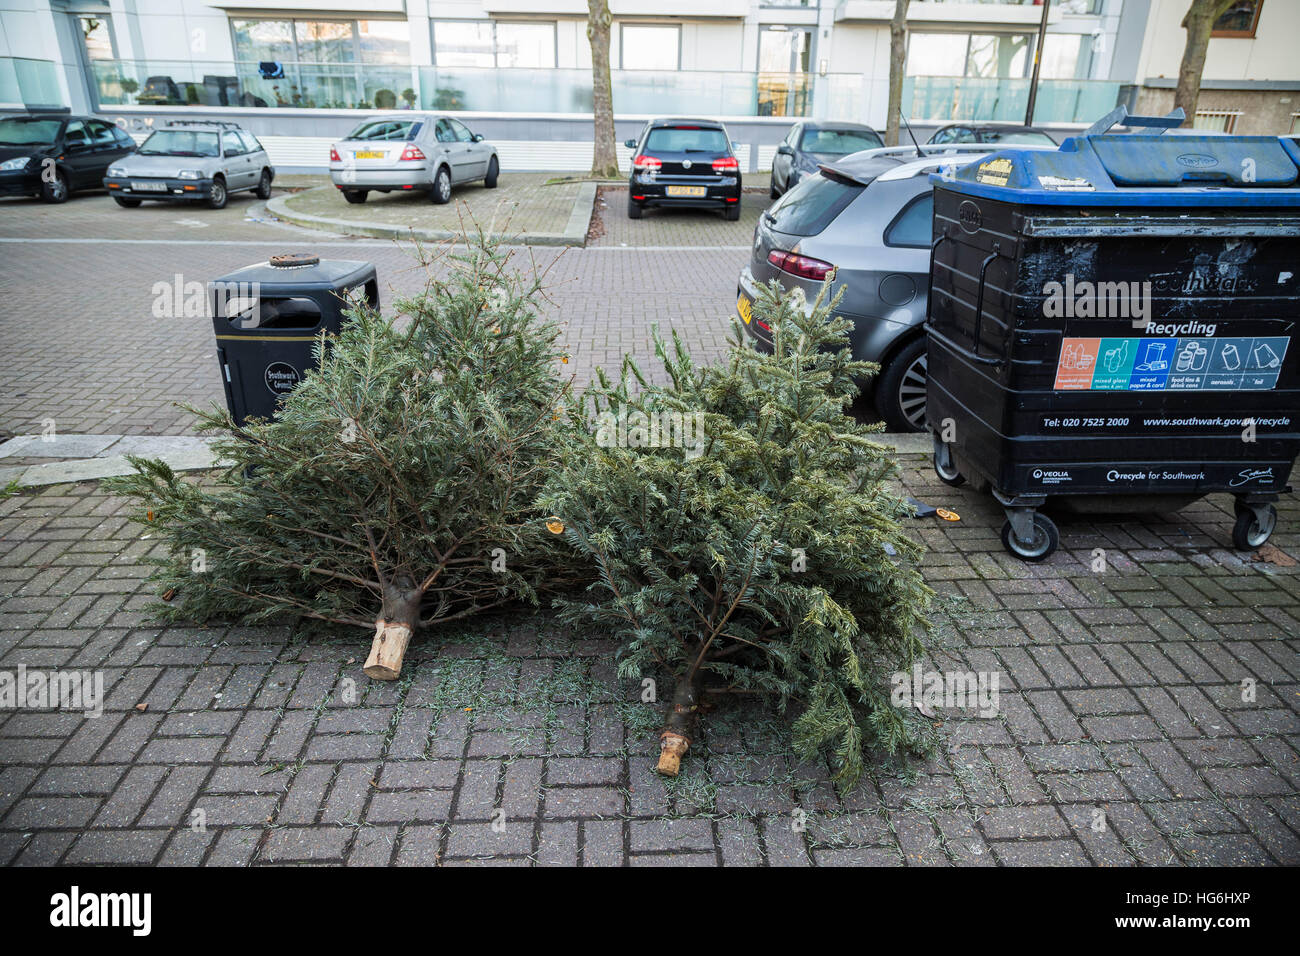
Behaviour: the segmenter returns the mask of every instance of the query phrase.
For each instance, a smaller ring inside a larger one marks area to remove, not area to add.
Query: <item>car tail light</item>
[[[635,157],[632,162],[633,168],[641,170],[658,170],[662,168],[662,161],[655,157],[643,154]]]
[[[335,148],[331,147],[330,151],[329,158],[331,162],[342,162],[341,158],[339,154]]]
[[[400,157],[400,161],[421,160],[427,159],[425,155],[417,146],[407,144],[404,149]]]
[[[734,172],[738,172],[739,168],[738,161],[735,157],[725,157],[716,159],[712,163],[712,167],[714,171],[719,173],[729,171]]]
[[[768,261],[781,270],[798,277],[820,281],[833,276],[835,268],[832,264],[819,260],[794,253],[778,250],[772,250],[768,255]]]

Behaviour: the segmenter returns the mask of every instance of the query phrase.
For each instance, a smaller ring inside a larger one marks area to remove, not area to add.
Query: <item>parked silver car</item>
[[[454,118],[433,114],[405,113],[366,119],[330,150],[330,172],[332,180],[349,203],[364,203],[370,191],[428,190],[433,203],[444,204],[450,200],[453,185],[481,179],[486,188],[496,188],[499,175],[499,160],[495,148]]]
[[[771,348],[771,332],[751,311],[759,286],[775,278],[787,289],[801,287],[811,304],[827,276],[832,276],[832,294],[845,289],[838,313],[855,324],[849,338],[855,359],[880,363],[881,370],[874,383],[874,405],[892,432],[924,430],[927,380],[927,355],[924,329],[932,237],[933,193],[929,175],[944,168],[961,166],[996,149],[982,145],[961,146],[917,146],[887,147],[853,153],[802,179],[764,213],[756,227],[750,264],[742,268],[737,289],[737,312],[759,348]]]
[[[169,122],[166,127],[154,131],[135,152],[113,162],[108,168],[103,183],[119,206],[132,209],[145,200],[204,201],[213,208],[224,208],[230,194],[251,189],[261,200],[270,198],[275,171],[261,143],[249,132],[230,122],[182,120]]]

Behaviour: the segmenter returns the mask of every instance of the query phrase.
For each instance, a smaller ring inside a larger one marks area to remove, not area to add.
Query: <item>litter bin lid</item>
[[[297,253],[274,256],[267,260],[247,266],[213,280],[214,283],[259,283],[269,291],[279,287],[318,289],[339,289],[352,286],[364,275],[373,271],[373,264],[365,261],[324,259],[308,254]]]
[[[1005,149],[968,164],[955,173],[931,175],[933,184],[959,192],[1018,204],[1088,206],[1209,206],[1226,207],[1281,206],[1300,207],[1300,148],[1293,141],[1267,136],[1106,134],[1068,137],[1058,150]]]

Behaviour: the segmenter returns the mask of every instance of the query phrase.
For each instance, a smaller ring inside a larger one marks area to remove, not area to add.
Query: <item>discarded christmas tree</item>
[[[394,320],[359,305],[337,338],[317,343],[318,368],[287,396],[276,419],[236,427],[225,410],[196,411],[200,430],[218,436],[213,450],[233,465],[212,484],[183,479],[160,462],[132,459],[137,473],[107,484],[137,502],[134,518],[165,538],[169,551],[153,578],[172,603],[159,606],[171,620],[233,619],[249,623],[297,617],[374,629],[366,674],[379,679],[396,679],[413,630],[516,601],[537,602],[539,590],[567,585],[578,575],[534,504],[547,474],[559,466],[576,429],[556,326],[537,313],[542,277],[536,270],[513,270],[495,244],[480,237],[459,253],[443,248],[451,272],[445,280],[433,278],[435,262],[424,256],[431,278],[422,294],[398,303]]]
[[[617,385],[602,377],[588,392],[598,424],[586,454],[570,456],[541,501],[564,522],[566,540],[593,562],[598,576],[587,601],[566,604],[571,619],[606,621],[621,641],[620,676],[637,678],[657,664],[676,681],[661,739],[659,771],[674,776],[692,740],[704,695],[714,692],[766,692],[803,708],[793,725],[795,750],[802,756],[829,753],[841,788],[857,782],[868,748],[923,750],[929,726],[890,702],[889,674],[909,667],[924,651],[919,636],[931,594],[915,567],[921,551],[899,525],[909,508],[886,485],[896,466],[869,429],[845,413],[858,385],[875,367],[850,359],[846,320],[833,318],[824,291],[809,314],[801,293],[784,294],[775,286],[763,290],[753,314],[775,332],[775,354],[765,355],[744,344],[741,329],[724,362],[696,368],[675,334],[671,349],[655,337],[670,383],[650,386],[629,359]]]

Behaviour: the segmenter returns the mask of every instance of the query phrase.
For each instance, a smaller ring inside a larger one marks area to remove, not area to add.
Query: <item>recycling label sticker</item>
[[[1276,385],[1289,342],[1289,336],[1265,337],[1197,338],[1064,338],[1053,387],[1057,390],[1193,391],[1214,390],[1270,390]]]

